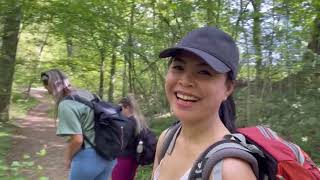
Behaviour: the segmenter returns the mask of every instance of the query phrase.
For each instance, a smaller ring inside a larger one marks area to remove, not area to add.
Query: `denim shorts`
[[[70,171],[69,180],[106,180],[110,178],[112,171],[112,170],[116,163],[116,160],[109,161],[104,159],[96,153],[96,151],[92,148],[87,148],[79,151],[73,158],[71,163],[71,167]]]

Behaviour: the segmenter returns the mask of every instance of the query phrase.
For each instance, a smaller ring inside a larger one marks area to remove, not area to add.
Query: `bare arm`
[[[65,154],[65,164],[67,169],[71,168],[70,167],[71,161],[74,155],[81,149],[83,142],[83,135],[81,134],[74,134],[76,135],[71,135],[67,147]]]

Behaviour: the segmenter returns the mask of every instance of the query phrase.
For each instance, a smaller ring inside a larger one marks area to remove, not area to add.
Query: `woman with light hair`
[[[94,95],[87,91],[74,89],[69,82],[67,76],[61,71],[56,69],[52,69],[45,72],[41,73],[41,80],[44,86],[53,97],[55,101],[55,119],[58,119],[57,132],[55,133],[59,136],[66,136],[69,138],[64,157],[64,162],[67,169],[70,169],[69,180],[107,180],[111,175],[112,169],[115,164],[115,160],[109,161],[99,156],[89,143],[84,140],[83,133],[92,142],[94,142],[95,135],[94,128],[94,114],[91,108],[83,104],[73,100],[67,99],[63,99],[67,96],[75,94],[89,101],[94,99]]]
[[[112,180],[134,180],[134,179],[138,165],[137,161],[136,160],[136,156],[137,138],[132,138],[125,150],[120,154],[117,159],[117,163],[112,173]],[[127,117],[130,121],[130,123],[133,123],[135,127],[135,136],[137,137],[141,131],[148,128],[146,121],[133,94],[129,94],[128,96],[123,98],[120,100],[120,104],[122,108],[122,114]]]

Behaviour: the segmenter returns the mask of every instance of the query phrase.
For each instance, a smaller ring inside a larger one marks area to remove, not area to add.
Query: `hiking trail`
[[[12,138],[12,145],[11,149],[8,153],[6,158],[9,165],[14,161],[25,161],[23,158],[24,155],[29,155],[34,162],[34,169],[27,168],[22,171],[23,176],[31,180],[36,180],[43,176],[47,177],[51,180],[66,180],[68,175],[68,170],[65,169],[63,157],[64,155],[64,147],[66,143],[64,138],[58,137],[55,135],[56,129],[54,119],[48,117],[48,110],[53,107],[53,103],[46,97],[47,93],[46,90],[38,88],[33,88],[30,95],[38,100],[40,103],[28,112],[25,118],[21,119],[17,119],[16,123],[17,127],[14,131],[14,134]],[[41,149],[43,153],[46,152],[44,156],[38,156]],[[35,170],[39,164],[43,169],[41,170]]]

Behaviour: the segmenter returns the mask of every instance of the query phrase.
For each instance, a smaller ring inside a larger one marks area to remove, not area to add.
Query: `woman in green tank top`
[[[45,88],[47,89],[49,94],[53,96],[55,103],[55,119],[58,119],[57,132],[55,133],[59,136],[67,136],[69,139],[65,151],[64,159],[65,167],[70,170],[69,180],[105,180],[109,178],[116,161],[109,161],[104,159],[96,153],[94,149],[88,144],[84,142],[83,134],[93,141],[95,134],[93,128],[94,128],[93,111],[87,106],[73,100],[64,100],[64,97],[72,94],[76,94],[89,100],[94,98],[90,92],[73,89],[70,84],[66,75],[58,69],[52,69],[45,72],[41,73],[41,79]]]

